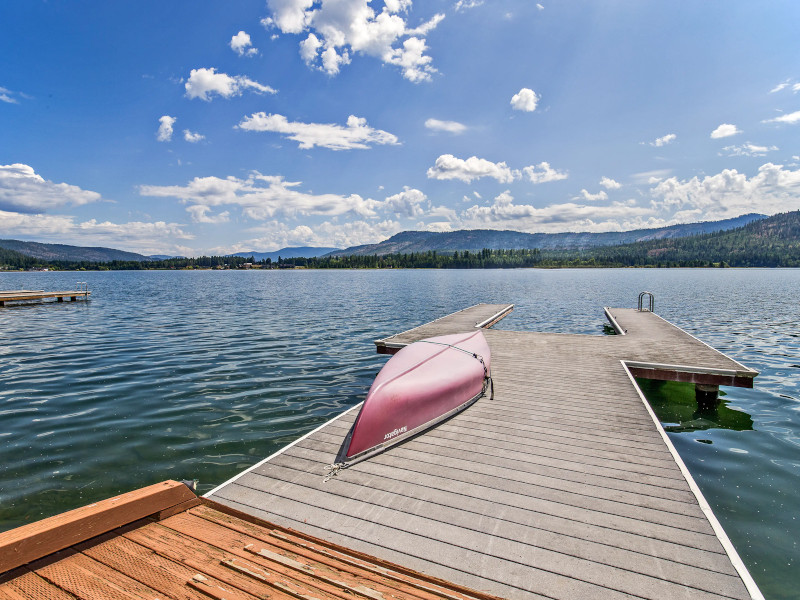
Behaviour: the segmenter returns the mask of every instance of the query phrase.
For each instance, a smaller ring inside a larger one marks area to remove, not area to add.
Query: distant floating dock
[[[206,494],[217,502],[256,517],[470,588],[506,598],[597,599],[763,598],[747,570],[635,382],[635,376],[695,383],[698,394],[716,396],[717,385],[751,387],[757,373],[719,352],[648,310],[605,308],[605,313],[618,335],[596,336],[485,330],[491,348],[495,391],[494,401],[484,397],[468,409],[426,433],[345,470],[325,483],[324,477],[358,411],[353,408]],[[492,325],[510,312],[514,305],[480,304],[399,334],[375,341],[379,353],[392,353],[415,340]]]
[[[67,291],[57,291],[49,292],[42,290],[0,290],[0,307],[5,306],[10,303],[14,304],[28,302],[43,302],[49,300],[54,300],[57,302],[64,302],[66,298],[73,302],[79,299],[88,300],[91,293],[84,282],[79,282],[75,290]]]

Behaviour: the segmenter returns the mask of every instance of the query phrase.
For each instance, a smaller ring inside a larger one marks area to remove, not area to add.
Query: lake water
[[[800,270],[602,270],[384,271],[222,271],[42,273],[0,273],[0,289],[72,289],[77,280],[87,281],[93,294],[90,302],[17,306],[0,310],[0,531],[164,479],[198,479],[203,493],[361,400],[386,358],[376,354],[372,340],[404,330],[478,302],[514,302],[516,309],[498,328],[603,335],[603,306],[634,307],[640,290],[655,293],[656,312],[760,373],[754,390],[729,388],[718,411],[697,413],[688,386],[646,384],[647,392],[674,443],[767,598],[795,598],[800,585],[797,561],[800,525]]]

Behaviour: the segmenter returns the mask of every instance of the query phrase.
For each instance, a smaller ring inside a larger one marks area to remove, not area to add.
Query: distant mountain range
[[[767,217],[759,214],[748,214],[733,219],[685,224],[652,229],[643,229],[621,232],[593,233],[583,232],[571,233],[526,233],[504,230],[461,230],[443,233],[419,231],[401,232],[380,243],[342,249],[326,247],[288,247],[272,252],[240,252],[229,256],[252,257],[257,261],[303,257],[310,258],[325,256],[366,256],[435,251],[445,253],[468,250],[474,252],[485,248],[496,249],[585,250],[605,246],[614,246],[656,240],[666,240],[735,229]],[[0,247],[43,261],[88,262],[133,261],[146,261],[178,258],[167,255],[150,256],[104,247],[84,247],[4,239],[0,239]]]
[[[230,255],[233,256],[248,258],[252,257],[257,261],[261,261],[269,259],[273,261],[277,261],[279,257],[284,258],[292,258],[301,257],[310,258],[322,256],[334,252],[342,251],[338,248],[326,247],[287,247],[280,250],[269,252],[241,252]]]
[[[151,257],[131,252],[102,247],[83,247],[60,244],[53,244],[4,239],[0,239],[0,247],[45,261],[60,261],[79,262],[83,261],[96,262],[107,262],[115,260],[126,261],[145,261],[152,260]]]
[[[331,256],[357,256],[382,255],[429,251],[448,252],[468,250],[472,252],[484,249],[581,249],[626,244],[643,241],[678,238],[739,228],[751,222],[766,218],[766,215],[752,213],[725,220],[693,223],[650,229],[642,229],[620,232],[591,233],[587,232],[547,233],[527,233],[505,230],[460,230],[449,232],[404,231],[380,243],[350,247],[343,250],[331,252]]]

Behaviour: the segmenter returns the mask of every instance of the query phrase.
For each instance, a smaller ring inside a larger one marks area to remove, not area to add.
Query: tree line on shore
[[[497,268],[655,267],[800,267],[800,211],[777,215],[731,230],[686,237],[643,241],[624,245],[595,247],[587,249],[542,250],[536,249],[485,249],[477,251],[436,252],[432,251],[382,255],[325,256],[312,258],[280,258],[276,260],[255,261],[252,257],[218,256],[143,261],[75,262],[41,260],[10,250],[0,248],[0,269],[96,270],[193,269],[294,268],[329,269],[443,268],[464,269]]]

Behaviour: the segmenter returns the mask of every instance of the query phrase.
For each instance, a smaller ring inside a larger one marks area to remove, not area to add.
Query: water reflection
[[[666,431],[674,433],[701,431],[712,429],[726,429],[736,431],[746,431],[753,430],[753,420],[749,414],[737,408],[729,407],[724,393],[721,389],[719,402],[712,406],[699,406],[695,398],[694,385],[690,383],[637,379],[638,384]],[[695,441],[711,444],[710,440],[698,439]]]

